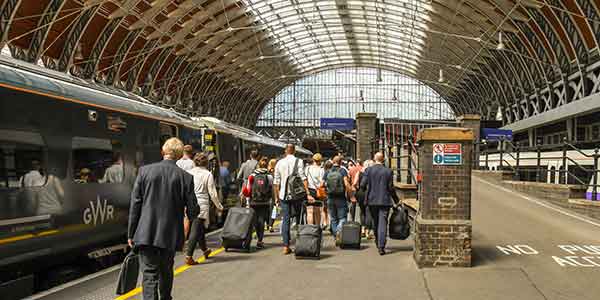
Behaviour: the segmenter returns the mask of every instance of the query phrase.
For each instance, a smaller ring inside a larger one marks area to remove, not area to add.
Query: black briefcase
[[[139,257],[137,253],[132,250],[125,258],[121,267],[119,275],[117,287],[116,294],[121,295],[125,294],[132,290],[136,288],[139,272]]]

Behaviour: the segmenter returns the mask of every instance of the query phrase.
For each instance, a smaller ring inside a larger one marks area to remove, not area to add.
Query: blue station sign
[[[502,139],[512,141],[513,137],[513,133],[512,130],[508,130],[492,128],[483,128],[482,131],[482,138],[486,139],[488,141],[499,141]]]
[[[321,118],[320,121],[320,129],[335,130],[351,130],[355,128],[355,120],[351,118]]]

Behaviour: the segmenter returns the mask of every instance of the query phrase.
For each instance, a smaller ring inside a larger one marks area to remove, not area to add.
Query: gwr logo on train
[[[95,203],[92,201],[89,202],[89,207],[84,210],[83,215],[83,220],[84,224],[89,224],[93,223],[95,227],[98,223],[103,224],[109,220],[114,219],[114,209],[113,205],[108,204],[107,199],[102,199],[98,195]]]

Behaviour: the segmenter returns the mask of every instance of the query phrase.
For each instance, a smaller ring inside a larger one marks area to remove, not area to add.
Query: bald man
[[[393,174],[392,170],[384,166],[384,154],[378,151],[374,156],[375,164],[366,169],[360,183],[361,188],[366,189],[368,186],[368,193],[366,199],[367,205],[372,218],[375,234],[377,248],[380,255],[385,255],[385,247],[387,239],[388,217],[390,209],[398,199],[393,184]]]

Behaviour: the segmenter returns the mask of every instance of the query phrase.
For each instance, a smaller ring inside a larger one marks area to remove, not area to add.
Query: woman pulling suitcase
[[[205,235],[208,227],[210,206],[209,201],[212,201],[220,214],[223,210],[223,207],[219,200],[213,175],[207,168],[209,161],[208,156],[204,153],[197,153],[193,159],[195,167],[188,171],[194,178],[194,191],[200,208],[200,212],[197,219],[191,220],[190,231],[187,245],[185,261],[186,265],[194,265],[198,264],[193,258],[194,251],[197,244],[200,244],[200,248],[207,259],[212,250],[207,247]]]
[[[265,226],[268,223],[271,216],[271,203],[274,202],[273,183],[273,176],[269,173],[268,168],[269,159],[266,157],[262,157],[253,173],[248,177],[248,181],[243,190],[243,195],[250,199],[250,206],[255,212],[255,222],[254,226],[256,231],[258,241],[256,246],[257,250],[265,247],[263,242]]]

